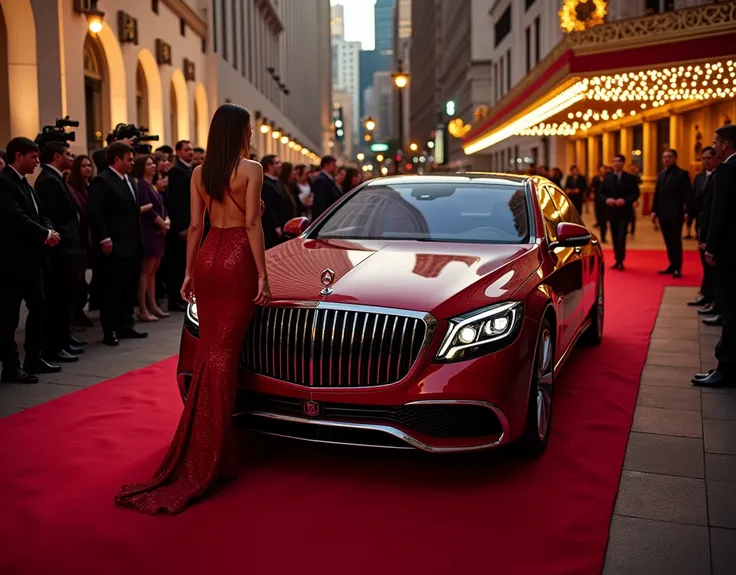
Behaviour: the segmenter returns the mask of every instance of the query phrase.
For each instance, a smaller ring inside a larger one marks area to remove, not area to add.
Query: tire
[[[589,316],[591,324],[581,338],[581,344],[594,346],[599,345],[602,341],[603,336],[605,303],[604,284],[604,279],[603,270],[601,269],[598,286],[598,291],[595,304],[591,310]]]
[[[554,386],[555,329],[549,319],[545,318],[540,327],[533,368],[533,376],[530,387],[527,414],[524,432],[518,441],[517,446],[522,453],[535,458],[541,456],[546,449],[550,432],[552,415]]]

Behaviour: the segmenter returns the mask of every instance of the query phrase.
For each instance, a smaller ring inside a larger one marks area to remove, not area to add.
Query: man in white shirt
[[[44,301],[43,272],[48,266],[48,249],[59,244],[60,237],[44,214],[42,203],[26,179],[27,175],[32,174],[39,163],[39,150],[37,144],[26,138],[14,138],[8,143],[7,150],[8,164],[0,175],[0,361],[3,365],[1,381],[12,383],[37,383],[38,379],[34,374],[59,372],[60,367],[46,363],[41,357],[44,327]],[[24,300],[28,309],[25,333],[25,362],[21,370],[15,335],[18,325],[21,304]]]

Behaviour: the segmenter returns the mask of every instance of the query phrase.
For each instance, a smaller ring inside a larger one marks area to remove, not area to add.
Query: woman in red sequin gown
[[[191,188],[191,221],[187,241],[187,268],[181,296],[189,302],[196,295],[200,332],[194,372],[185,407],[169,450],[151,481],[125,486],[115,499],[117,504],[134,508],[149,514],[161,512],[177,514],[217,485],[236,476],[237,460],[232,425],[239,353],[256,305],[268,304],[270,294],[265,259],[260,196],[263,177],[261,165],[248,159],[251,130],[249,112],[240,106],[225,103],[214,115],[209,133],[206,159],[203,165],[194,169]],[[208,212],[211,227],[200,249],[205,208]]]

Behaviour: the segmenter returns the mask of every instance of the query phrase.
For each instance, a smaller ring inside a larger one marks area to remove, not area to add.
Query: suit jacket
[[[583,202],[588,186],[586,177],[582,175],[578,175],[577,177],[571,175],[567,177],[565,188],[566,191],[578,188],[580,193],[574,194],[567,194],[571,201],[580,214],[581,210],[582,212]]]
[[[113,243],[113,255],[125,259],[135,258],[139,256],[141,240],[140,231],[140,214],[137,191],[134,186],[130,186],[114,172],[109,167],[93,179],[89,187],[88,218],[92,235],[92,240],[96,250],[100,250],[100,242],[109,237]]]
[[[282,217],[282,207],[283,200],[281,196],[280,183],[265,175],[264,176],[261,194],[262,200],[265,206],[261,216],[264,235],[264,240],[266,249],[273,247],[281,242],[281,239],[277,233],[276,229],[283,226]]]
[[[686,210],[689,215],[695,215],[693,192],[688,172],[676,166],[660,171],[657,180],[653,198],[652,211],[661,219],[672,218],[682,220]]]
[[[608,199],[624,199],[625,204],[619,207],[606,205],[606,216],[608,220],[616,218],[632,219],[634,215],[634,210],[633,205],[640,196],[639,185],[637,177],[627,172],[622,172],[620,181],[615,173],[606,174],[600,188],[600,196],[604,202]]]
[[[696,208],[696,228],[698,241],[702,243],[706,243],[709,226],[710,218],[710,211],[712,208],[712,201],[715,177],[713,172],[708,178],[704,170],[695,175],[694,184],[694,201]]]
[[[733,223],[736,212],[736,155],[727,161],[719,165],[714,174],[714,187],[708,232],[706,244],[706,252],[712,254],[716,260],[717,264],[736,264],[736,235],[733,230]]]
[[[52,255],[63,255],[71,257],[78,257],[84,255],[85,251],[80,228],[80,208],[70,191],[65,180],[52,167],[44,166],[41,173],[35,183],[35,189],[43,204],[44,212],[52,223],[55,230],[61,235],[61,241],[53,250]]]
[[[166,207],[171,223],[170,234],[177,234],[185,230],[189,227],[191,218],[190,197],[190,189],[192,174],[192,169],[188,167],[178,159],[168,174],[168,187],[165,196],[165,201]]]
[[[312,190],[314,199],[312,211],[313,219],[315,219],[322,215],[331,205],[341,197],[342,193],[332,179],[321,171],[317,176],[312,184]]]
[[[45,243],[53,226],[51,222],[44,214],[43,204],[33,188],[27,181],[22,180],[10,166],[6,166],[0,174],[0,271],[7,273],[28,273],[37,271],[48,266],[48,253]]]

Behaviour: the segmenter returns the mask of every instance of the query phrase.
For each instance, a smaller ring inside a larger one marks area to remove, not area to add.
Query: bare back
[[[202,207],[209,213],[209,220],[212,227],[222,228],[245,227],[248,199],[248,194],[257,193],[260,199],[260,178],[261,168],[260,163],[245,159],[241,159],[230,178],[229,189],[225,190],[222,201],[213,200],[203,186],[201,176],[201,166],[194,169],[192,180],[193,184],[199,197],[204,205]]]

